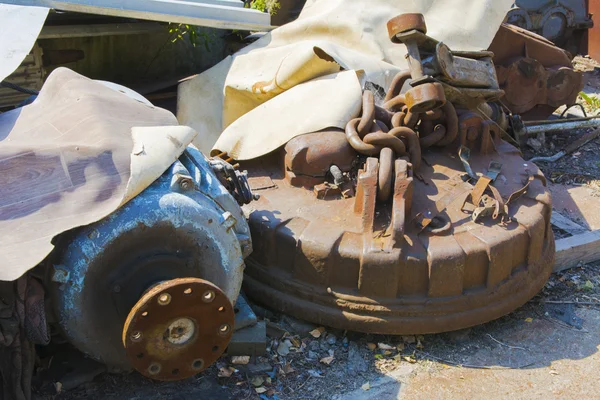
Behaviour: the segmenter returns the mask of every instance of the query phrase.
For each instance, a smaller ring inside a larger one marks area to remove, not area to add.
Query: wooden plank
[[[553,211],[551,217],[551,223],[556,227],[572,235],[576,235],[584,233],[589,231],[588,229],[574,222],[568,218],[562,215],[555,211]]]
[[[574,267],[581,263],[588,263],[600,260],[600,230],[596,230],[585,233],[557,240],[556,243],[556,259],[554,268],[554,272],[560,271]]]

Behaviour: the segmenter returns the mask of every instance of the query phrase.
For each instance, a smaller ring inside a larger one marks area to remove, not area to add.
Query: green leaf
[[[584,92],[580,92],[579,94],[589,105],[593,105],[593,101],[592,98],[585,93]]]

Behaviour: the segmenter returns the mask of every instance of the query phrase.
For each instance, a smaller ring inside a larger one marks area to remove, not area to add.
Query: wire
[[[562,119],[569,109],[573,108],[574,107],[579,107],[582,111],[584,115],[584,117],[588,117],[586,112],[582,104],[577,103],[573,103],[575,104],[568,105],[565,110],[561,113],[560,118],[561,119]]]
[[[33,95],[39,95],[39,91],[22,87],[13,83],[11,83],[6,81],[2,81],[1,83],[0,81],[0,87],[3,87],[15,90],[16,91],[26,94]]]

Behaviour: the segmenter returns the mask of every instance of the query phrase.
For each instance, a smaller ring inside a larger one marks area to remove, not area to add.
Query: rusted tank
[[[365,89],[361,117],[351,120],[344,131],[332,129],[301,135],[269,155],[242,164],[250,171],[249,181],[252,190],[261,195],[259,200],[245,206],[253,239],[254,252],[247,261],[244,283],[246,293],[258,302],[312,322],[349,330],[386,334],[431,333],[465,328],[497,318],[524,304],[542,288],[553,269],[554,239],[550,226],[551,200],[544,176],[536,166],[525,162],[517,148],[503,140],[502,121],[483,101],[470,111],[449,96],[471,91],[449,78],[437,78],[417,63],[430,59],[425,48],[417,46],[408,55],[412,70],[398,73],[381,104]],[[413,16],[387,25],[393,38],[417,37],[420,44],[426,31],[424,22]],[[455,58],[472,57],[471,61],[463,60],[465,66],[488,56],[484,54],[454,54]],[[412,76],[411,88],[404,94],[400,89]],[[493,84],[485,90],[497,91]]]
[[[502,102],[512,112],[520,115],[525,119],[544,119],[560,106],[573,104],[584,85],[582,73],[573,69],[571,62],[571,55],[545,38],[513,25],[502,24],[489,48],[494,54],[494,61],[500,86],[506,92]]]

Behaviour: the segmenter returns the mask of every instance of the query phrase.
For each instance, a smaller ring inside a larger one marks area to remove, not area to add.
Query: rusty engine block
[[[343,329],[386,334],[432,333],[460,329],[498,318],[525,303],[543,287],[553,268],[554,240],[550,226],[551,200],[544,176],[535,165],[526,163],[505,134],[506,118],[498,106],[487,104],[505,94],[499,89],[490,52],[452,52],[444,45],[426,36],[426,26],[421,14],[397,16],[387,24],[391,40],[407,44],[410,71],[399,72],[380,106],[369,89],[364,91],[361,116],[348,122],[345,131],[330,129],[293,138],[282,150],[246,163],[252,190],[261,194],[261,199],[246,206],[255,250],[246,263],[245,290],[256,301],[313,322]],[[411,78],[410,89],[402,94],[402,87]]]

